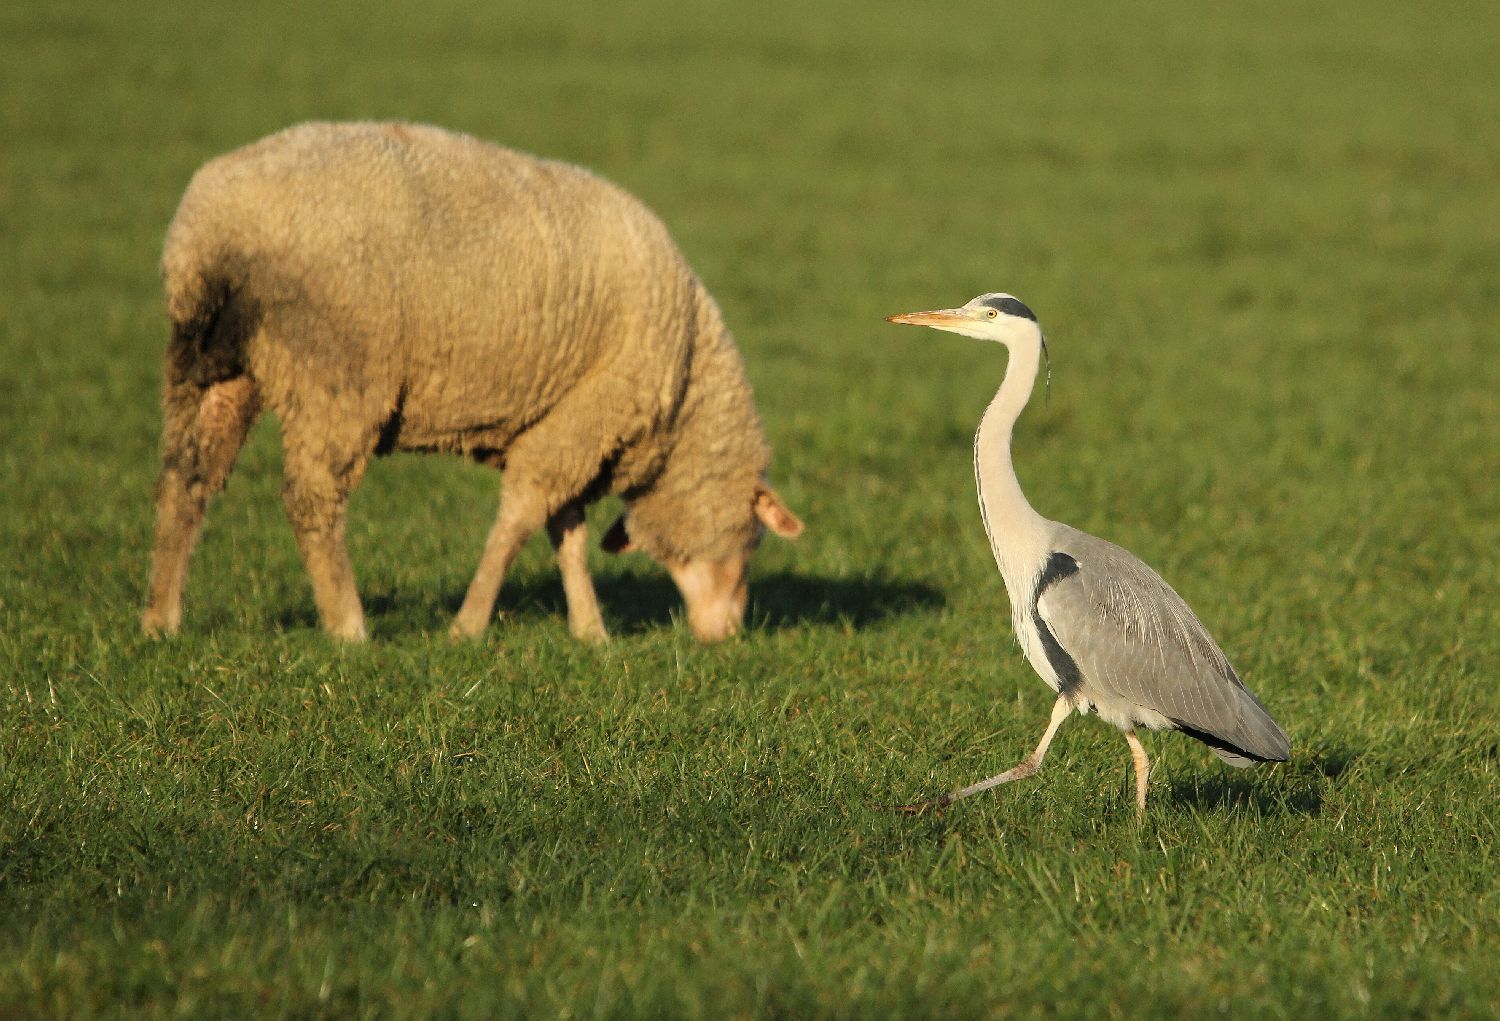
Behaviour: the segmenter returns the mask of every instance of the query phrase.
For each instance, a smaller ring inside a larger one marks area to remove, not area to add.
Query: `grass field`
[[[637,5],[500,3],[187,5],[140,2],[5,5],[0,21],[0,1017],[1493,1017],[1500,1012],[1500,686],[1500,347],[1499,8],[1439,16],[1407,4],[934,5],[887,2]],[[353,502],[350,544],[374,640],[349,650],[324,640],[280,504],[276,424],[259,424],[194,560],[183,636],[153,644],[136,629],[147,563],[165,325],[156,271],[161,234],[192,171],[208,157],[301,119],[357,117],[428,120],[594,167],[642,196],[670,226],[735,327],[777,455],[772,479],[810,527],[800,543],[767,542],[756,561],[749,632],[718,648],[693,644],[665,574],[632,558],[594,563],[614,642],[598,652],[570,641],[546,543],[528,547],[483,643],[452,646],[445,637],[495,509],[495,475],[452,459],[400,457],[378,463]],[[871,808],[988,776],[1033,746],[1051,697],[1021,658],[973,499],[969,436],[1005,365],[1000,350],[880,321],[997,288],[1023,296],[1047,328],[1055,376],[1018,428],[1017,467],[1037,509],[1133,548],[1188,598],[1293,738],[1289,764],[1233,773],[1188,738],[1157,736],[1149,818],[1135,825],[1125,744],[1096,719],[1068,723],[1039,778],[918,819]]]

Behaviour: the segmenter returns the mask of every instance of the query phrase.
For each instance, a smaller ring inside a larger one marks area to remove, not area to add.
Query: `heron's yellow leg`
[[[1143,817],[1145,812],[1149,766],[1149,761],[1145,749],[1132,730],[1125,730],[1124,736],[1130,748],[1133,762],[1136,785],[1136,798],[1138,813],[1138,817]]]

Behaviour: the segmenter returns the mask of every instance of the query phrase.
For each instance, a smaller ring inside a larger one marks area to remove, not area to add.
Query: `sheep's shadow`
[[[941,591],[925,583],[880,576],[829,578],[785,571],[754,578],[746,620],[749,627],[769,631],[793,630],[808,626],[837,626],[863,630],[891,619],[943,608],[947,602]]]
[[[828,578],[788,572],[753,577],[745,624],[748,631],[778,632],[813,626],[833,626],[860,631],[893,618],[942,608],[946,603],[941,591],[924,583],[878,576]],[[618,574],[594,579],[607,625],[615,636],[638,634],[668,625],[683,614],[681,596],[666,575]],[[374,589],[361,594],[372,633],[408,633],[446,630],[462,602],[464,591],[454,590],[436,599],[406,589]],[[507,580],[496,607],[501,618],[528,622],[566,618],[566,601],[558,576],[538,573]],[[282,630],[319,627],[316,613],[310,605],[285,608],[276,620]]]
[[[945,606],[941,591],[922,583],[876,576],[833,578],[786,572],[753,577],[745,626],[750,631],[777,632],[812,626],[836,626],[860,631],[890,619]],[[613,635],[632,635],[662,627],[683,614],[682,598],[672,581],[664,575],[626,574],[596,578],[596,588],[605,617]],[[500,611],[507,616],[520,619],[566,616],[566,602],[559,579],[539,575],[508,583],[501,595]],[[452,599],[449,608],[455,613],[462,600],[461,592]]]
[[[1206,812],[1220,812],[1246,809],[1263,816],[1282,814],[1313,816],[1322,814],[1326,784],[1348,770],[1358,756],[1343,747],[1322,747],[1294,754],[1290,761],[1275,768],[1279,774],[1274,780],[1248,775],[1247,771],[1222,769],[1170,780],[1166,796],[1173,804]]]

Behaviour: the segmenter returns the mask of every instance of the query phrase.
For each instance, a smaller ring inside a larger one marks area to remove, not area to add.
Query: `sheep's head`
[[[805,527],[767,484],[759,481],[737,534],[717,543],[707,553],[675,555],[670,543],[652,540],[658,537],[642,533],[639,544],[623,513],[604,535],[600,545],[608,552],[621,553],[643,548],[665,566],[682,594],[694,635],[703,642],[718,642],[738,632],[743,622],[748,596],[748,562],[766,530],[786,538],[797,538]],[[642,532],[650,532],[649,524]]]

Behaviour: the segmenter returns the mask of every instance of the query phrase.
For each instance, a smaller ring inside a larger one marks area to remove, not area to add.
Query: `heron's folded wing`
[[[1055,546],[1076,560],[1078,570],[1058,579],[1039,593],[1038,612],[1062,648],[1073,658],[1085,683],[1107,694],[1153,710],[1212,745],[1227,760],[1244,766],[1251,759],[1285,759],[1287,748],[1285,736],[1253,694],[1244,686],[1220,648],[1184,601],[1152,569],[1121,547],[1070,528]]]

